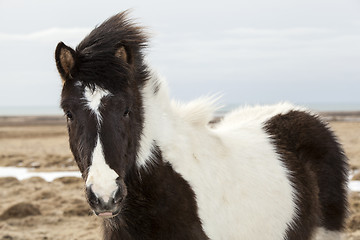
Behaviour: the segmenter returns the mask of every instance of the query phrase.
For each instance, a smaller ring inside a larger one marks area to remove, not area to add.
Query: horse
[[[132,20],[126,10],[111,17],[95,28],[74,49],[61,42],[57,45],[55,53],[56,64],[62,80],[61,105],[66,117],[70,148],[84,180],[87,201],[95,215],[103,219],[103,236],[105,240],[125,239],[188,240],[222,239],[267,240],[336,240],[342,238],[347,210],[347,194],[348,162],[341,145],[325,121],[318,115],[302,107],[285,102],[272,105],[240,107],[226,114],[215,123],[210,124],[217,109],[217,100],[210,97],[203,97],[187,103],[180,103],[170,99],[166,82],[148,64],[144,52],[148,47],[149,37],[145,30]]]

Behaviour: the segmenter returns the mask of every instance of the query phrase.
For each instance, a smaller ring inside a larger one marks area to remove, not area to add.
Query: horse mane
[[[76,64],[77,74],[86,75],[86,77],[79,77],[84,85],[89,86],[93,89],[97,86],[113,92],[126,88],[129,84],[129,78],[141,83],[148,82],[151,86],[151,91],[156,95],[162,95],[158,92],[161,86],[162,91],[167,91],[165,84],[154,75],[147,65],[142,52],[148,46],[148,36],[145,32],[144,28],[137,25],[132,19],[128,17],[130,11],[125,11],[113,16],[98,26],[77,46],[76,51],[77,55]],[[173,101],[171,105],[171,110],[179,117],[190,124],[198,126],[205,126],[213,119],[215,111],[221,108],[216,104],[220,97],[215,95],[200,98],[188,103],[182,103]],[[120,47],[124,47],[127,53],[127,64],[123,61],[119,60],[115,53]],[[140,72],[140,76],[134,76],[134,72]],[[71,74],[76,76],[76,73]]]
[[[172,108],[175,113],[181,118],[185,121],[193,125],[200,126],[204,126],[208,124],[214,118],[215,112],[222,107],[217,104],[221,96],[216,95],[201,97],[190,102],[186,103],[181,103],[176,101],[172,101]]]
[[[132,79],[141,86],[149,77],[143,62],[143,50],[147,47],[148,37],[143,27],[138,26],[132,19],[128,17],[129,11],[125,11],[111,17],[91,31],[76,48],[76,56],[73,76],[80,75],[79,79],[86,85],[94,87],[99,86],[112,92],[118,91],[127,87],[130,83]],[[124,53],[124,58],[121,58],[117,55],[120,48]]]
[[[161,113],[157,112],[159,107],[164,111],[172,115],[176,118],[180,118],[185,122],[196,127],[209,125],[207,124],[213,120],[216,111],[223,107],[218,103],[221,97],[220,93],[201,97],[185,103],[180,101],[172,100],[169,95],[169,88],[167,82],[164,77],[159,74],[155,69],[150,67],[146,70],[150,73],[150,77],[142,90],[142,94],[144,102],[147,108],[151,108],[148,114],[153,115],[155,112],[155,116]]]
[[[129,16],[129,11],[124,11],[113,16],[108,19],[91,31],[89,35],[77,46],[77,50],[82,52],[87,53],[94,48],[99,48],[103,50],[111,50],[115,51],[120,45],[125,45],[131,47],[138,48],[136,49],[147,47],[148,37],[145,33],[144,27],[138,26]]]

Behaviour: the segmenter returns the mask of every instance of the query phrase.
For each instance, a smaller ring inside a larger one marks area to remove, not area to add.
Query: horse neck
[[[144,121],[143,132],[140,143],[140,150],[138,156],[138,164],[141,166],[148,164],[154,144],[158,146],[162,152],[162,155],[168,160],[176,156],[177,158],[186,157],[184,154],[193,155],[193,149],[200,144],[207,144],[202,140],[210,141],[214,138],[208,128],[208,122],[212,119],[212,115],[215,109],[214,104],[215,100],[208,98],[199,99],[184,105],[170,100],[166,82],[157,77],[153,77],[147,82],[142,91],[144,115]],[[158,91],[153,91],[155,85]]]

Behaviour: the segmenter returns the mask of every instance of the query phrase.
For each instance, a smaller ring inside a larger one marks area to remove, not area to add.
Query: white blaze
[[[84,93],[84,97],[86,101],[87,99],[87,107],[95,113],[99,122],[98,124],[100,125],[101,119],[101,115],[99,111],[99,109],[101,105],[101,99],[105,97],[111,95],[110,92],[101,88],[97,87],[93,90],[88,87],[86,87]]]
[[[114,170],[110,168],[108,164],[106,163],[102,144],[99,137],[101,126],[101,122],[102,118],[99,109],[101,105],[101,99],[111,94],[107,91],[98,87],[95,87],[94,91],[86,86],[84,94],[84,97],[87,102],[87,106],[91,111],[95,113],[97,118],[98,124],[98,130],[96,142],[95,147],[92,154],[91,166],[90,166],[86,182],[87,187],[91,186],[94,193],[99,197],[103,198],[106,203],[114,193],[117,188],[116,179],[118,175]]]
[[[116,179],[118,175],[115,171],[111,169],[105,161],[102,145],[98,136],[96,146],[93,152],[92,159],[92,163],[89,170],[88,176],[86,182],[87,187],[91,186],[94,193],[99,197],[103,198],[104,201],[107,202],[117,188]]]

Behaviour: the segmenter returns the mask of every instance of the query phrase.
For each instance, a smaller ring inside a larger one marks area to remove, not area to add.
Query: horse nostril
[[[119,186],[113,196],[113,200],[115,204],[120,202],[123,198],[123,192]]]
[[[92,185],[88,186],[87,185],[86,190],[87,196],[90,203],[98,205],[96,204],[99,204],[99,199],[93,191],[92,189]]]

